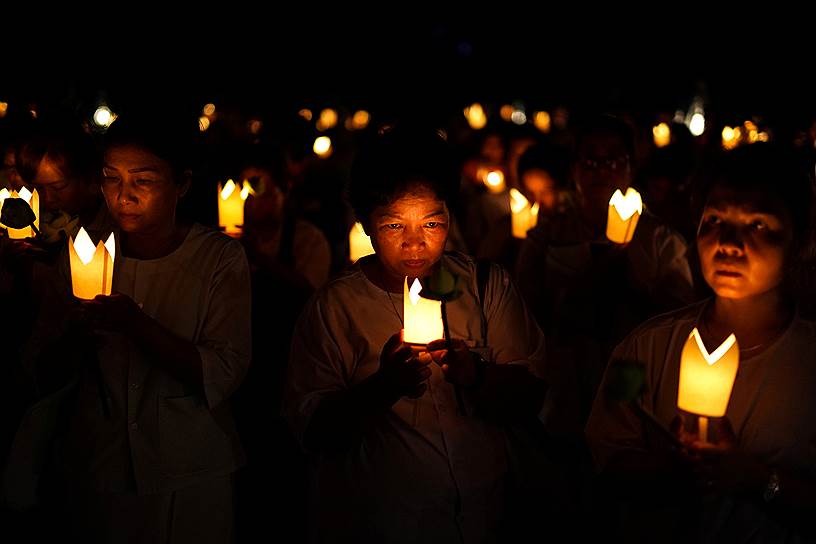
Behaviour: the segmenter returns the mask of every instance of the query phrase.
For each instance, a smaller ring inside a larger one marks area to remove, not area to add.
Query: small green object
[[[424,298],[435,300],[446,301],[454,300],[463,294],[460,285],[460,280],[458,276],[452,273],[440,264],[431,275],[423,279],[422,283],[423,288],[420,294]]]
[[[624,402],[632,401],[641,396],[645,389],[646,384],[645,367],[642,363],[636,361],[624,360],[613,360],[609,365],[607,372],[606,385],[605,389],[608,396],[619,401]]]

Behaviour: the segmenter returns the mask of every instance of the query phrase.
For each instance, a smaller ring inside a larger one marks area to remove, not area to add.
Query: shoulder
[[[190,226],[190,231],[181,248],[186,255],[193,256],[196,261],[202,262],[206,261],[225,262],[246,262],[246,256],[243,247],[239,241],[215,229],[196,223]]]
[[[647,209],[645,210],[638,223],[637,230],[641,231],[642,235],[641,239],[650,241],[660,247],[668,245],[682,246],[684,249],[687,245],[687,240],[677,231],[665,223]]]
[[[640,344],[644,342],[651,342],[658,338],[668,338],[674,335],[679,328],[685,328],[696,320],[708,300],[703,300],[679,309],[664,313],[651,318],[634,329],[626,338],[623,343],[626,344]]]

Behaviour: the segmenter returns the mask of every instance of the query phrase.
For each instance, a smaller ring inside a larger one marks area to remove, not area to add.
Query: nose
[[[402,244],[402,248],[406,250],[417,250],[424,249],[426,244],[424,231],[421,227],[411,228],[409,227],[405,229]]]
[[[724,223],[719,231],[719,246],[718,251],[728,256],[741,256],[744,250],[744,243],[742,234],[740,230],[737,226],[726,223]]]
[[[138,198],[135,193],[130,183],[121,183],[118,188],[116,196],[116,201],[121,205],[127,205],[134,204],[138,202]]]

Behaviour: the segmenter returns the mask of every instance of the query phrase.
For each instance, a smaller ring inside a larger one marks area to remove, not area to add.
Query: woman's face
[[[71,215],[76,215],[88,208],[90,202],[98,202],[98,194],[96,185],[87,180],[80,180],[66,175],[59,163],[46,154],[39,164],[32,185],[38,192],[43,211],[63,211]]]
[[[109,210],[117,223],[124,232],[141,234],[160,233],[166,232],[174,227],[177,201],[186,191],[188,183],[176,184],[169,163],[155,155],[151,152],[133,145],[111,147],[105,154],[102,189]]]
[[[250,225],[279,225],[283,222],[286,196],[283,190],[274,182],[270,172],[265,169],[254,167],[243,168],[239,180],[248,180],[257,193],[247,200],[245,206],[245,222]]]
[[[443,254],[449,230],[449,213],[445,203],[431,190],[422,186],[415,186],[399,196],[390,205],[377,207],[371,215],[368,230],[375,250],[387,273],[394,278],[413,277],[422,277],[430,273],[431,269]]]
[[[780,200],[757,191],[745,192],[716,184],[709,194],[697,233],[697,246],[704,279],[719,297],[739,299],[763,294],[778,287],[784,278],[786,262],[793,249],[793,225],[791,217]]]

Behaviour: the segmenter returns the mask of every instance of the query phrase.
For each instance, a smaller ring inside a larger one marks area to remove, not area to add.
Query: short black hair
[[[175,183],[182,183],[185,178],[184,173],[195,170],[199,155],[199,147],[202,143],[196,118],[175,112],[161,112],[155,110],[148,112],[134,110],[123,114],[117,118],[105,134],[103,142],[105,149],[121,146],[132,145],[148,151],[170,164]]]
[[[64,116],[58,116],[42,121],[36,120],[28,128],[28,133],[21,138],[15,154],[16,169],[25,183],[33,182],[40,164],[46,156],[55,163],[66,177],[78,180],[84,183],[98,183],[101,170],[101,157],[96,143],[91,135],[85,132],[77,119]]]
[[[348,186],[348,198],[358,220],[366,226],[375,207],[387,205],[415,184],[429,188],[451,208],[459,189],[459,172],[447,142],[440,132],[432,128],[409,125],[397,125],[378,134],[367,144],[361,147],[352,164],[350,182]]]
[[[696,181],[693,198],[695,211],[699,219],[711,189],[716,185],[723,186],[742,192],[755,191],[778,197],[793,219],[795,239],[801,243],[806,242],[810,234],[813,196],[813,185],[804,160],[791,148],[773,143],[756,143],[742,146],[730,151],[725,151],[713,157]]]

